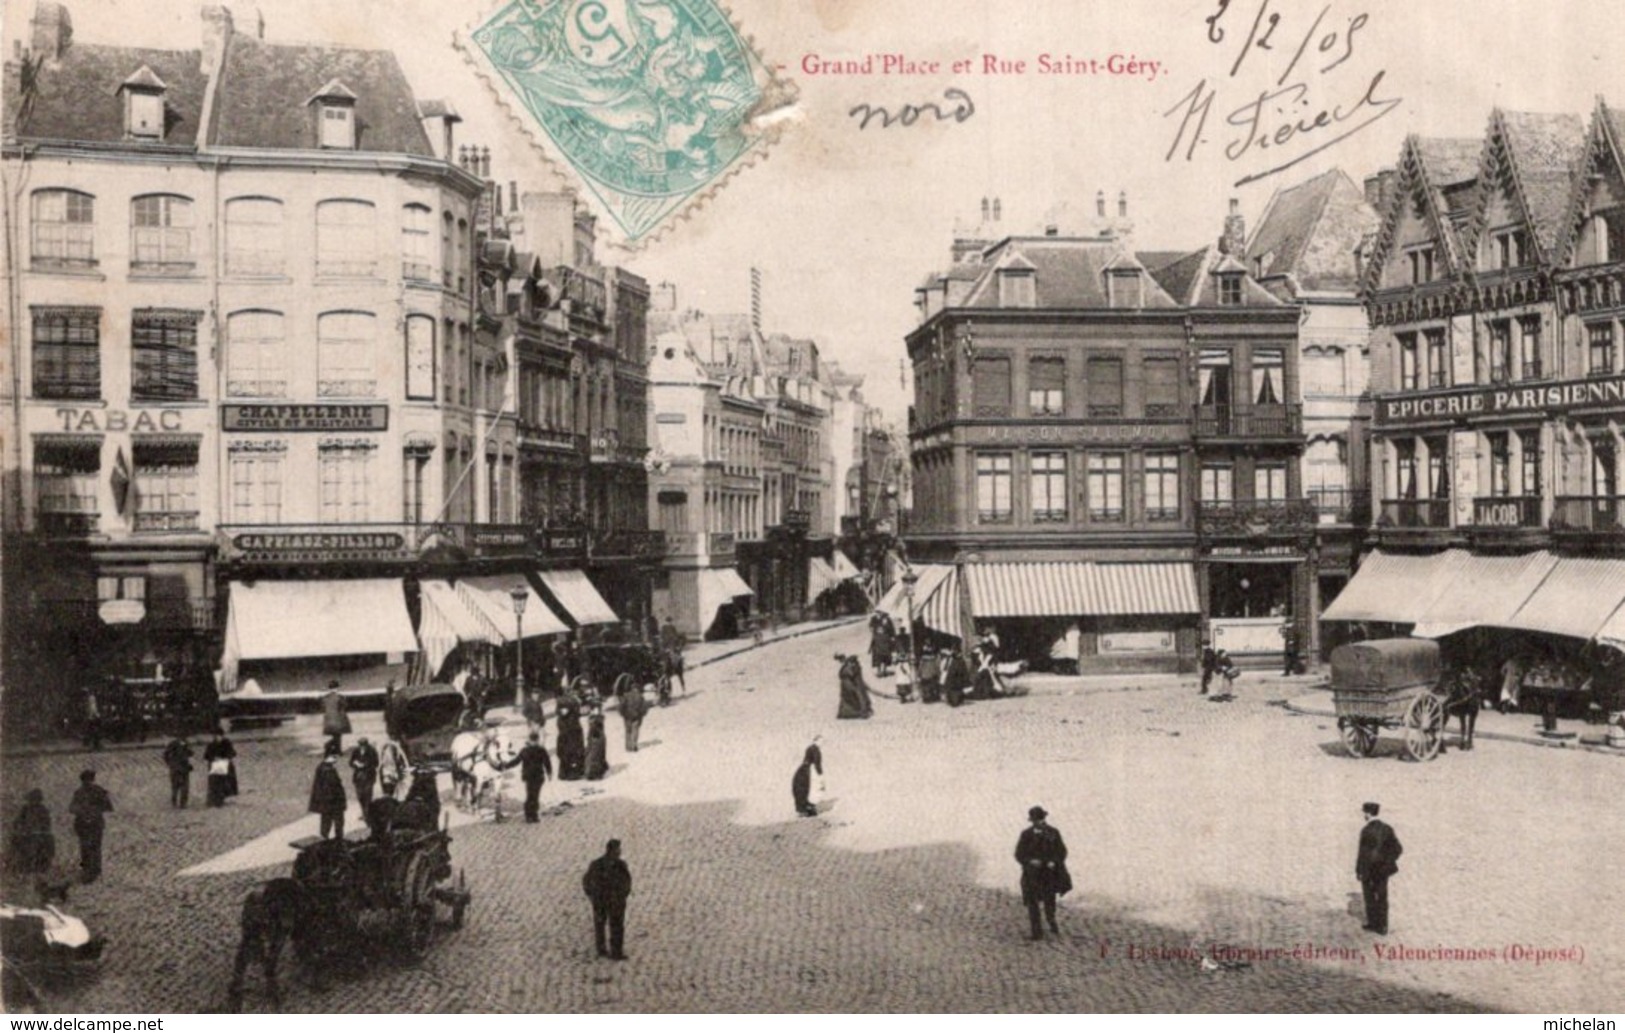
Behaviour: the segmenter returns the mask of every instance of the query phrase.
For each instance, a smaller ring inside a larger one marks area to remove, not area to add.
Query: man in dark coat
[[[343,840],[347,796],[338,770],[339,750],[330,742],[314,775],[308,810],[320,816],[320,836],[324,839],[331,838]]]
[[[642,688],[634,681],[620,697],[617,706],[625,727],[625,748],[627,752],[637,752],[639,747],[639,738],[641,723],[648,711],[649,705],[643,694]]]
[[[1204,644],[1201,655],[1201,686],[1199,694],[1206,695],[1209,691],[1212,679],[1217,669],[1217,655],[1211,644]]]
[[[963,703],[967,692],[971,687],[973,681],[968,662],[958,650],[944,649],[946,661],[943,683],[944,696],[950,707],[959,707]]]
[[[162,758],[169,774],[172,807],[183,808],[188,807],[189,797],[190,775],[193,769],[192,761],[193,751],[186,736],[179,736],[171,741],[165,748]]]
[[[102,870],[102,844],[105,827],[105,814],[114,810],[109,794],[95,782],[97,772],[85,769],[80,776],[81,784],[72,797],[69,810],[73,818],[73,826],[80,845],[80,864],[83,882],[90,883],[99,878]]]
[[[527,743],[520,751],[515,761],[521,770],[521,776],[526,791],[524,808],[525,822],[530,823],[539,822],[539,795],[544,783],[552,774],[552,766],[549,753],[542,744],[539,732],[532,732]]]
[[[366,814],[374,796],[374,787],[380,767],[380,758],[378,752],[366,736],[361,736],[349,756],[349,765],[352,771],[352,779],[357,799],[363,814]]]
[[[28,791],[25,803],[16,818],[11,830],[10,853],[11,864],[19,873],[38,876],[48,872],[55,855],[55,843],[50,814],[45,804],[43,791],[36,788]]]
[[[596,946],[598,955],[616,960],[628,960],[623,950],[626,901],[632,891],[632,880],[629,869],[620,856],[621,844],[617,838],[607,842],[605,853],[591,862],[583,877],[583,888],[592,905]],[[608,929],[608,944],[606,945],[606,924]]]
[[[1397,872],[1397,859],[1401,856],[1403,849],[1396,835],[1390,826],[1378,819],[1380,808],[1378,803],[1368,802],[1362,806],[1366,821],[1359,838],[1356,868],[1356,876],[1362,887],[1366,919],[1363,929],[1385,936],[1388,929],[1388,900],[1387,885],[1389,878]]]
[[[806,817],[818,817],[818,808],[811,800],[812,775],[815,771],[821,780],[823,775],[821,750],[816,740],[807,747],[802,761],[794,774],[792,781],[792,793],[796,809],[799,815]]]
[[[1051,933],[1060,934],[1056,918],[1056,897],[1071,890],[1071,881],[1065,865],[1067,849],[1058,830],[1046,824],[1047,813],[1040,805],[1029,809],[1030,827],[1022,832],[1015,850],[1015,859],[1021,866],[1021,890],[1030,920],[1030,939],[1041,940],[1043,935],[1040,919],[1041,905]]]

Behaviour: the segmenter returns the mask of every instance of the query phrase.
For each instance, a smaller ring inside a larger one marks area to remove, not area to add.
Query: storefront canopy
[[[507,575],[464,578],[457,583],[457,594],[470,609],[480,614],[502,637],[501,642],[513,642],[519,629],[513,602],[514,589],[521,589],[527,598],[522,618],[523,638],[564,633],[570,630],[540,598],[522,574]]]
[[[236,661],[417,652],[418,644],[407,611],[401,579],[363,579],[335,581],[264,581],[231,583],[225,652],[232,668]]]
[[[702,631],[710,627],[722,607],[731,603],[739,597],[755,594],[732,567],[716,569],[703,569],[698,572],[698,600],[700,624]]]
[[[959,579],[954,566],[945,564],[921,564],[911,568],[916,577],[912,597],[913,618],[922,622],[929,628],[947,635],[963,638],[959,596]],[[876,605],[876,610],[888,614],[899,628],[909,627],[910,599],[906,583],[900,577]]]
[[[809,557],[807,603],[812,604],[825,591],[839,586],[841,579],[830,564],[820,557]]]
[[[1518,629],[1564,635],[1586,640],[1598,637],[1602,628],[1625,601],[1625,559],[1560,558],[1546,578],[1507,622],[1508,626]]]
[[[538,570],[538,576],[543,584],[567,611],[567,615],[579,625],[618,623],[619,618],[598,592],[586,575],[580,570]]]
[[[977,617],[1069,617],[1200,613],[1200,606],[1193,565],[1179,562],[1111,563],[1104,564],[1079,561],[1047,561],[966,564],[965,575],[969,586],[972,610]]]
[[[844,553],[838,549],[834,551],[833,562],[833,568],[836,574],[843,580],[861,577],[861,572]]]
[[[1618,650],[1625,651],[1625,605],[1621,605],[1609,618],[1598,632],[1596,638],[1600,643]]]
[[[1439,579],[1440,589],[1434,594],[1422,620],[1417,622],[1412,634],[1419,637],[1438,638],[1469,627],[1482,626],[1500,627],[1511,626],[1513,617],[1526,603],[1552,572],[1559,560],[1548,552],[1536,552],[1520,556],[1485,556],[1451,550]]]
[[[457,645],[466,642],[480,642],[500,644],[508,640],[482,612],[469,604],[447,581],[423,581],[420,586],[420,618],[418,634],[424,657],[423,677],[430,678],[438,672]]]
[[[1429,617],[1431,601],[1448,585],[1449,569],[1458,551],[1453,550],[1424,556],[1419,556],[1374,552],[1365,559],[1352,579],[1322,615],[1321,620],[1385,622],[1414,624]]]

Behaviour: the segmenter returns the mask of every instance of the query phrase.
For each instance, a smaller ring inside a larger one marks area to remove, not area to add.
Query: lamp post
[[[904,585],[907,615],[905,633],[908,637],[909,649],[910,675],[917,668],[918,650],[913,627],[915,620],[914,598],[916,585],[919,579],[913,568],[909,567],[904,572],[901,579]]]
[[[526,711],[525,681],[523,663],[523,617],[529,592],[527,588],[516,587],[511,590],[510,595],[516,619],[516,658],[515,681],[515,701],[520,707],[522,712]]]

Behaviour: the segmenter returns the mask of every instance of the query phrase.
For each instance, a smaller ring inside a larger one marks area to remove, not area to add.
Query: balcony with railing
[[[1306,493],[1314,506],[1318,521],[1323,524],[1346,524],[1354,526],[1363,526],[1369,523],[1371,516],[1371,496],[1369,490],[1342,488],[1313,488]]]
[[[195,511],[156,511],[134,513],[134,530],[143,533],[152,533],[194,531],[199,528],[199,513]]]
[[[93,512],[61,511],[40,511],[37,515],[36,523],[39,533],[49,536],[76,537],[96,534],[99,529],[99,513]]]
[[[1625,536],[1625,495],[1603,495],[1599,496],[1559,496],[1554,501],[1551,530],[1558,535],[1592,535]]]
[[[665,557],[667,546],[666,532],[658,530],[611,529],[593,532],[589,539],[589,555],[594,559],[659,559]]]
[[[587,436],[567,430],[546,426],[521,419],[518,425],[519,443],[521,447],[541,447],[554,450],[585,452],[587,444]]]
[[[1450,525],[1450,499],[1401,499],[1397,500],[1383,500],[1377,522],[1378,528],[1417,529],[1448,529]]]
[[[1206,535],[1252,537],[1274,534],[1301,534],[1317,521],[1315,505],[1311,499],[1280,499],[1276,500],[1198,500],[1197,508],[1199,532]]]
[[[1197,438],[1297,438],[1301,436],[1301,406],[1296,404],[1238,406],[1204,405],[1196,407],[1193,431]]]
[[[1520,496],[1499,496],[1479,497],[1474,499],[1473,528],[1478,529],[1541,528],[1541,497],[1537,495]]]

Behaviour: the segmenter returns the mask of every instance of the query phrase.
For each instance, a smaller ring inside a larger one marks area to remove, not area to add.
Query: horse
[[[493,805],[497,821],[502,820],[501,795],[504,771],[512,765],[518,753],[518,745],[499,728],[487,728],[479,732],[460,732],[452,741],[454,787],[460,800],[470,809],[477,812],[488,791],[493,791]]]
[[[249,965],[257,961],[262,965],[266,991],[274,1007],[281,1008],[282,1000],[277,974],[278,964],[283,949],[290,939],[294,941],[296,957],[308,931],[310,903],[304,887],[293,878],[276,878],[268,881],[251,891],[244,900],[241,916],[242,939],[235,957],[233,976],[228,987],[228,1001],[231,1011],[240,1011],[242,1004],[244,974]]]
[[[1441,686],[1446,690],[1443,706],[1445,725],[1453,715],[1458,718],[1460,731],[1457,744],[1464,751],[1471,750],[1478,712],[1481,708],[1484,691],[1490,680],[1483,670],[1469,664],[1464,664],[1445,676]],[[1441,753],[1444,748],[1441,738]]]

